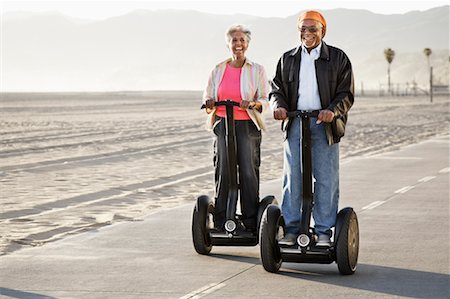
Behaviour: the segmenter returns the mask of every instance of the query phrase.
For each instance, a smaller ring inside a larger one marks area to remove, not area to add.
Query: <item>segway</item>
[[[226,134],[227,157],[229,172],[229,184],[226,209],[226,221],[224,225],[224,230],[218,230],[214,229],[213,217],[214,213],[214,204],[206,194],[198,197],[193,211],[192,224],[192,235],[194,247],[197,253],[205,255],[209,254],[213,245],[222,246],[254,246],[258,244],[259,238],[259,226],[262,215],[264,211],[269,204],[276,203],[275,196],[266,196],[260,201],[257,216],[257,228],[256,233],[250,232],[240,229],[244,227],[240,219],[240,215],[236,213],[237,207],[239,188],[237,170],[237,149],[233,108],[235,106],[239,107],[239,103],[229,100],[215,102],[215,106],[225,106],[226,110],[226,124],[225,122]],[[245,182],[240,182],[240,184],[245,184]],[[205,108],[204,104],[201,109]]]
[[[338,212],[335,228],[334,239],[330,247],[321,247],[317,246],[316,235],[313,227],[310,227],[311,216],[314,203],[312,175],[311,142],[310,118],[318,116],[319,110],[313,111],[300,111],[288,112],[288,117],[293,118],[297,117],[301,118],[302,128],[302,167],[303,197],[302,214],[300,228],[300,233],[294,245],[290,246],[277,243],[284,235],[284,220],[279,206],[272,204],[267,207],[262,217],[260,231],[260,247],[261,259],[263,266],[266,271],[276,273],[284,262],[330,264],[336,261],[340,273],[344,275],[348,275],[352,274],[356,271],[359,248],[359,232],[357,216],[355,212],[351,207],[346,207]]]

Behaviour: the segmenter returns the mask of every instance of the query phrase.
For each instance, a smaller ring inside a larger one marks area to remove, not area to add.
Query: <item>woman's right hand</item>
[[[205,104],[206,108],[211,109],[215,108],[214,107],[215,100],[211,99],[207,99],[209,100],[206,100]]]

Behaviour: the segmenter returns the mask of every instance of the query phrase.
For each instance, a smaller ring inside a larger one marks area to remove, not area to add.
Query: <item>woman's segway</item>
[[[347,275],[352,274],[356,271],[359,248],[359,232],[357,216],[353,209],[349,207],[340,210],[337,216],[334,237],[334,241],[329,248],[316,246],[316,237],[314,228],[310,227],[311,215],[314,203],[313,194],[311,147],[310,117],[318,117],[319,111],[300,111],[288,112],[288,118],[300,117],[302,125],[302,139],[303,197],[302,214],[300,228],[300,234],[297,239],[297,243],[291,246],[279,244],[278,241],[284,236],[284,222],[279,206],[273,204],[269,205],[262,216],[260,232],[260,250],[262,263],[265,270],[269,272],[277,272],[283,262],[313,263],[328,264],[336,261],[341,274]]]
[[[259,236],[258,238],[260,220],[264,211],[269,204],[276,203],[275,196],[267,196],[260,201],[257,216],[257,229],[256,234],[239,229],[243,226],[236,211],[237,207],[239,184],[238,186],[236,142],[235,127],[233,108],[235,106],[239,107],[239,103],[229,100],[215,102],[215,106],[226,106],[226,134],[227,156],[229,171],[229,185],[226,210],[226,221],[224,227],[225,231],[218,231],[214,229],[213,221],[214,205],[210,198],[206,195],[199,196],[194,208],[192,222],[192,234],[194,247],[197,253],[202,254],[208,254],[211,250],[213,245],[222,246],[254,246],[258,244]],[[242,185],[246,182],[240,182]],[[201,109],[205,108],[204,104]]]

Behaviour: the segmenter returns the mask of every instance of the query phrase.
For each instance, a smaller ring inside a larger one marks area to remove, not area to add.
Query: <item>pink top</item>
[[[223,78],[219,86],[218,91],[218,100],[232,100],[236,102],[241,102],[242,98],[240,88],[240,81],[242,68],[236,68],[232,67],[227,64]],[[251,120],[246,110],[238,107],[234,107],[234,120]],[[226,116],[225,107],[220,105],[217,109],[216,115],[223,118]]]

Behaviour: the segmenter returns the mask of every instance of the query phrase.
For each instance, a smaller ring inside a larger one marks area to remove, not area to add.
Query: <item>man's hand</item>
[[[334,112],[333,112],[329,110],[325,109],[326,110],[321,110],[319,114],[317,119],[316,124],[319,124],[323,122],[328,123],[332,122],[334,118]]]
[[[287,110],[285,108],[279,107],[281,108],[276,108],[273,112],[274,118],[277,120],[283,120],[287,118]]]
[[[213,99],[208,99],[205,103],[206,108],[211,109],[215,108],[214,107],[215,100]]]

